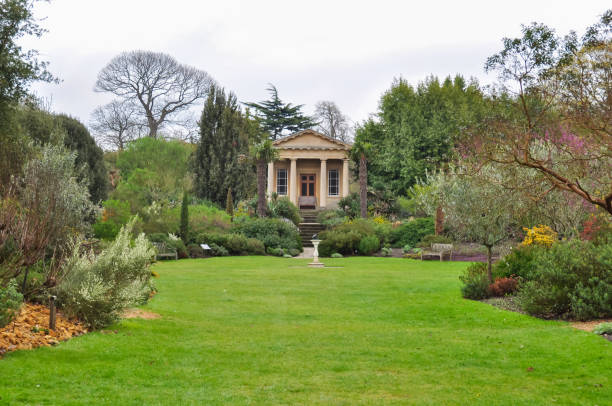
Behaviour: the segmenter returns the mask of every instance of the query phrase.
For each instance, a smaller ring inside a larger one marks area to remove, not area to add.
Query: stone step
[[[303,247],[312,247],[311,239],[314,234],[318,234],[322,231],[325,230],[325,226],[321,224],[316,222],[316,216],[307,216],[305,217],[302,212],[302,216],[305,220],[298,226]]]

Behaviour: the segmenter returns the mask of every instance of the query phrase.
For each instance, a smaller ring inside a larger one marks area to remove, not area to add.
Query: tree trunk
[[[435,220],[435,234],[437,235],[441,235],[443,231],[444,214],[441,206],[436,207]]]
[[[257,161],[257,190],[258,194],[257,205],[257,215],[263,218],[266,214],[266,162],[261,160]]]
[[[487,274],[489,281],[489,283],[493,283],[492,272],[492,246],[487,246]]]
[[[367,218],[367,163],[366,159],[365,154],[361,154],[360,158],[359,171],[360,196],[360,212],[362,218]]]
[[[149,129],[149,134],[148,136],[153,138],[157,138],[157,134],[159,125],[157,121],[152,117],[147,117],[147,121]]]

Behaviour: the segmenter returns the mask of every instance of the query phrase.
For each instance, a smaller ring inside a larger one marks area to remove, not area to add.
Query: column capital
[[[322,162],[325,162],[329,159],[325,158],[320,158],[321,163]]]

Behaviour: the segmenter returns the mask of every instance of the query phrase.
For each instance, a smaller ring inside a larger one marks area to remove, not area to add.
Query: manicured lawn
[[[612,344],[592,334],[572,329],[567,323],[535,319],[460,298],[458,275],[467,264],[373,258],[326,259],[327,264],[343,267],[314,270],[305,267],[307,260],[254,257],[228,257],[215,259],[174,261],[157,264],[159,294],[144,308],[162,315],[158,320],[126,320],[111,328],[116,334],[93,333],[50,348],[11,353],[0,361],[0,404],[105,404],[114,405],[235,404],[320,404],[324,405],[387,404],[473,404],[492,405],[609,404],[612,400]]]

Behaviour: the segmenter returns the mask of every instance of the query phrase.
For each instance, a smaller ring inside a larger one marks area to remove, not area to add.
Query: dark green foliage
[[[537,257],[528,265],[532,268],[530,272],[524,274],[524,281],[521,285],[518,294],[518,298],[523,309],[533,315],[544,317],[571,317],[581,319],[587,319],[599,317],[608,317],[612,315],[612,244],[601,245],[597,246],[589,242],[574,240],[567,242],[554,244],[551,248],[535,252]]]
[[[187,245],[187,249],[189,257],[192,258],[203,258],[206,256],[204,250],[199,244],[191,243]]]
[[[452,244],[452,239],[446,236],[442,235],[429,234],[425,236],[421,239],[421,240],[417,245],[417,247],[423,248],[427,248],[431,247],[432,244]]]
[[[59,124],[65,131],[64,143],[67,148],[76,152],[75,166],[84,168],[84,176],[87,180],[91,201],[97,203],[106,199],[109,185],[108,178],[108,174],[104,163],[103,152],[101,148],[97,146],[94,139],[84,125],[77,120],[66,115],[58,115],[57,118]]]
[[[430,235],[434,233],[434,222],[433,218],[428,217],[426,218],[418,218],[412,221],[405,222],[391,231],[391,242],[393,246],[400,247],[408,245],[412,247],[416,246],[425,236]]]
[[[340,253],[344,255],[353,255],[359,248],[359,244],[364,237],[370,236],[376,239],[380,245],[380,241],[376,235],[376,228],[374,222],[363,219],[357,219],[348,223],[344,223],[325,231],[320,234],[321,242],[319,246],[319,252],[321,256],[327,257],[334,253]]]
[[[367,235],[361,239],[359,243],[358,250],[361,255],[369,256],[378,251],[380,246],[380,242],[378,238],[374,235]]]
[[[189,196],[186,190],[183,194],[183,197],[181,207],[180,224],[179,235],[184,243],[188,242],[189,236]]]
[[[358,193],[352,193],[347,196],[339,200],[338,207],[344,211],[345,215],[351,218],[356,218],[360,216],[360,198]]]
[[[236,233],[220,234],[222,233],[203,233],[198,236],[198,240],[208,244],[212,249],[212,244],[215,244],[216,246],[223,247],[227,250],[228,254],[235,255],[265,255],[265,247],[263,242],[255,238],[249,238],[242,234]]]
[[[582,320],[586,320],[598,318],[603,318],[612,315],[612,278],[606,278],[609,280],[603,280],[597,277],[592,277],[586,283],[580,282],[570,295],[570,306],[573,317]]]
[[[296,105],[294,106],[290,103],[285,104],[278,96],[278,92],[275,86],[270,84],[267,89],[271,95],[270,99],[257,103],[252,102],[243,104],[254,109],[260,119],[260,123],[263,130],[271,135],[273,141],[281,137],[286,130],[291,133],[306,129],[315,127],[317,123],[310,117],[304,115],[301,110],[304,105]]]
[[[214,256],[228,256],[229,254],[228,250],[223,247],[218,245],[214,243],[209,244],[209,245],[211,249],[211,255]]]
[[[288,198],[284,197],[271,200],[268,204],[268,213],[270,217],[281,218],[285,218],[290,220],[297,226],[302,220],[299,213],[299,210]]]
[[[404,195],[417,179],[424,178],[426,171],[434,171],[451,158],[454,142],[462,128],[477,121],[482,109],[483,97],[477,83],[467,84],[460,75],[453,78],[447,77],[442,83],[435,77],[430,77],[415,88],[402,79],[395,80],[391,87],[381,98],[379,105],[378,120],[368,120],[357,129],[355,138],[371,144],[371,155],[368,159],[368,185],[375,190],[389,190],[395,194]]]
[[[282,256],[284,255],[284,251],[282,248],[268,247],[266,251],[267,253],[267,254],[275,256]]]
[[[12,175],[19,175],[23,164],[29,160],[32,149],[27,136],[27,131],[20,126],[20,104],[28,99],[28,89],[31,83],[37,81],[51,82],[55,80],[46,68],[48,63],[39,60],[37,50],[24,50],[20,44],[32,38],[40,38],[45,30],[38,25],[39,19],[35,18],[33,12],[35,0],[3,0],[0,6],[0,193],[4,193],[3,187],[7,185]]]
[[[248,255],[265,255],[265,247],[264,243],[259,240],[255,238],[247,238],[246,247],[246,251]],[[294,255],[298,255],[301,251],[296,248],[291,248],[289,251],[298,253]]]
[[[291,223],[279,219],[269,218],[259,218],[239,217],[234,223],[233,231],[261,241],[265,246],[267,250],[269,247],[289,249],[293,248],[302,250],[301,240],[297,228]]]
[[[496,263],[493,271],[496,276],[503,277],[508,277],[515,276],[520,277],[526,280],[530,279],[536,268],[536,261],[539,255],[541,255],[546,248],[539,246],[522,246],[522,245],[515,248],[497,263]]]
[[[5,287],[0,286],[0,328],[5,326],[13,320],[23,301],[23,296],[17,291],[17,283],[13,280]]]
[[[249,151],[250,138],[254,136],[249,119],[242,115],[234,93],[226,94],[224,89],[213,85],[210,89],[200,120],[200,140],[193,158],[193,167],[195,175],[194,191],[198,197],[210,200],[222,207],[226,204],[228,193],[232,193],[232,199],[241,200],[250,196],[254,190],[255,179],[252,163],[238,158],[247,155]]]
[[[34,50],[23,50],[19,43],[19,39],[27,36],[40,37],[46,31],[38,25],[33,13],[34,0],[4,0],[0,7],[0,122],[9,105],[18,103],[27,93],[29,85],[34,81],[44,81],[49,82],[54,80],[53,76],[46,69],[47,63],[38,60],[38,52]]]
[[[474,263],[469,265],[463,274],[459,278],[463,283],[461,290],[462,296],[469,299],[478,300],[489,297],[489,282],[487,272],[487,265],[483,263]]]

